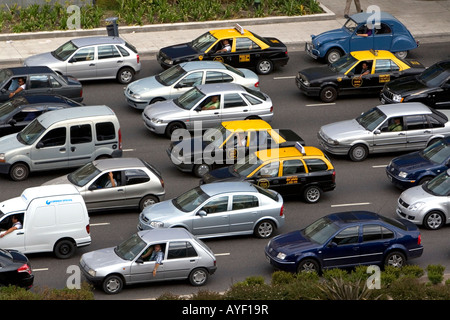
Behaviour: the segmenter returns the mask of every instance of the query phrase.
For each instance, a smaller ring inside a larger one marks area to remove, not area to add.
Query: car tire
[[[262,59],[258,61],[256,65],[256,69],[257,73],[261,75],[265,75],[271,73],[273,70],[273,64],[271,60],[267,59]]]
[[[153,104],[157,102],[161,102],[166,100],[163,98],[155,98],[150,101],[149,105]]]
[[[9,174],[10,178],[15,181],[21,181],[26,180],[29,174],[29,167],[24,163],[16,163],[11,166]]]
[[[338,95],[337,90],[335,87],[331,86],[325,86],[320,92],[320,98],[322,102],[329,103],[334,102],[337,98]]]
[[[207,270],[203,268],[197,268],[193,270],[192,270],[190,274],[189,275],[189,281],[191,285],[196,286],[203,286],[207,281],[209,277],[209,274]]]
[[[406,257],[405,256],[402,252],[398,251],[392,251],[387,254],[384,261],[384,266],[390,266],[398,268],[400,268],[404,265],[406,261]]]
[[[159,199],[156,197],[152,195],[146,195],[140,200],[139,205],[139,209],[141,212],[148,206],[159,202]]]
[[[194,165],[193,170],[194,175],[197,177],[202,178],[203,176],[211,171],[211,166],[207,164],[203,163],[202,164],[198,164]]]
[[[270,238],[273,234],[275,230],[275,225],[272,221],[266,220],[264,220],[259,222],[256,226],[254,230],[254,234],[257,238],[264,239]]]
[[[171,138],[173,132],[178,129],[185,129],[185,125],[183,123],[179,122],[171,122],[173,123],[169,123],[166,129],[165,133],[168,138]]]
[[[445,223],[445,217],[441,212],[437,211],[430,211],[425,217],[423,221],[423,224],[427,229],[432,230],[437,230],[441,228]]]
[[[313,185],[314,186],[309,186],[304,189],[303,196],[306,202],[309,203],[316,203],[320,200],[322,193],[322,191],[320,187]]]
[[[334,63],[335,62],[341,58],[343,54],[341,50],[336,48],[329,49],[325,56],[325,59],[328,64]]]
[[[433,177],[427,176],[422,178],[421,178],[418,183],[420,185],[424,184],[433,179]]]
[[[349,156],[351,160],[357,162],[362,161],[366,159],[368,155],[368,149],[365,145],[361,144],[357,144],[352,147],[351,148],[349,152]]]
[[[300,261],[297,268],[297,273],[306,272],[311,272],[320,273],[320,267],[317,261],[313,259],[309,258],[307,258]]]
[[[394,54],[397,58],[401,59],[405,59],[408,55],[408,51],[398,51],[400,52],[395,52]]]
[[[57,258],[62,259],[67,259],[73,256],[75,252],[76,248],[75,244],[73,241],[66,239],[57,242],[54,248],[54,253]]]
[[[122,84],[128,84],[132,82],[134,78],[135,72],[132,68],[128,67],[124,67],[119,70],[117,74],[117,81]]]
[[[103,291],[108,294],[115,294],[120,293],[123,288],[123,284],[124,286],[123,280],[120,276],[116,275],[111,275],[107,277],[103,281],[102,285]]]

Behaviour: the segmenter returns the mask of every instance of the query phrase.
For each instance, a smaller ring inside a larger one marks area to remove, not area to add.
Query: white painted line
[[[289,79],[293,79],[297,76],[287,76],[285,77],[274,77],[274,80],[280,80]]]
[[[384,168],[388,165],[378,165],[376,166],[372,166],[372,168]]]
[[[137,150],[135,149],[124,149],[121,151],[126,152],[131,152]]]
[[[321,103],[317,104],[310,104],[306,105],[307,107],[314,106],[325,106],[334,105],[337,103]]]
[[[32,269],[33,272],[46,271],[50,270],[47,268],[40,268],[38,269]]]
[[[218,256],[228,256],[231,254],[229,253],[220,253],[218,254],[213,254],[217,257]]]
[[[110,223],[98,223],[94,224],[90,224],[90,226],[97,226],[110,225]]]
[[[352,206],[369,205],[372,203],[368,202],[363,202],[365,203],[353,203],[345,204],[331,205],[331,207],[339,207]]]

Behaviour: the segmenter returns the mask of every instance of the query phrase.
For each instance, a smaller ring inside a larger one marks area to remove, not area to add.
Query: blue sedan
[[[372,212],[364,211],[353,211],[336,213],[325,216],[303,229],[274,237],[265,248],[265,255],[275,268],[290,272],[314,271],[319,273],[322,269],[351,267],[359,265],[388,265],[401,268],[409,259],[420,257],[423,252],[420,232],[416,225],[404,219],[391,219]]]
[[[386,168],[386,173],[389,180],[397,187],[401,189],[405,189],[425,183],[432,179],[449,168],[450,164],[450,136],[437,141],[423,150],[411,153],[394,158]]]
[[[312,41],[306,43],[305,50],[310,56],[316,59],[325,59],[329,64],[337,61],[340,57],[353,51],[374,50],[385,50],[393,52],[398,58],[403,59],[407,57],[409,51],[418,47],[418,43],[413,37],[406,27],[397,19],[388,13],[380,12],[379,21],[374,21],[375,15],[372,13],[367,13],[363,12],[350,16],[342,28],[324,32],[318,35],[311,35]]]

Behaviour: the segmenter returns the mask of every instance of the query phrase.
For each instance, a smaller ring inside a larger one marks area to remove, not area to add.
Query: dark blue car
[[[397,187],[401,189],[406,189],[427,182],[446,170],[450,167],[450,136],[438,141],[421,151],[411,153],[394,158],[386,168],[386,173],[389,180]]]
[[[423,252],[420,232],[416,225],[404,219],[391,219],[372,212],[364,211],[353,211],[336,213],[325,216],[303,229],[274,237],[265,248],[265,255],[275,268],[290,272],[314,271],[319,273],[322,269],[351,267],[359,265],[388,265],[401,268],[409,259],[420,257]]]
[[[374,21],[379,19],[375,13],[358,13],[350,16],[342,28],[324,32],[318,35],[311,35],[312,41],[306,43],[305,50],[309,55],[316,59],[325,59],[329,64],[337,61],[340,57],[353,51],[374,50],[385,50],[390,51],[395,54],[398,58],[403,59],[407,57],[409,51],[418,47],[418,44],[405,26],[398,20],[388,13],[380,12],[379,21]]]

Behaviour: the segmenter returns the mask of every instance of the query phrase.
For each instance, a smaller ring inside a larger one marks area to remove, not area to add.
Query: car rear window
[[[102,123],[97,123],[96,126],[96,132],[97,140],[100,141],[110,140],[115,139],[115,128],[113,123],[109,122],[104,122]]]
[[[278,199],[278,194],[274,192],[260,187],[256,185],[254,185],[258,192],[270,198],[275,201],[279,200]]]
[[[125,42],[125,46],[132,51],[137,54],[138,52],[136,48],[137,47],[135,47],[127,42]]]
[[[266,101],[267,100],[265,95],[262,93],[246,87],[243,87],[248,93],[253,95],[264,101]]]
[[[407,227],[403,224],[400,221],[396,220],[383,216],[379,215],[378,217],[384,222],[391,225],[403,230],[407,230]]]

